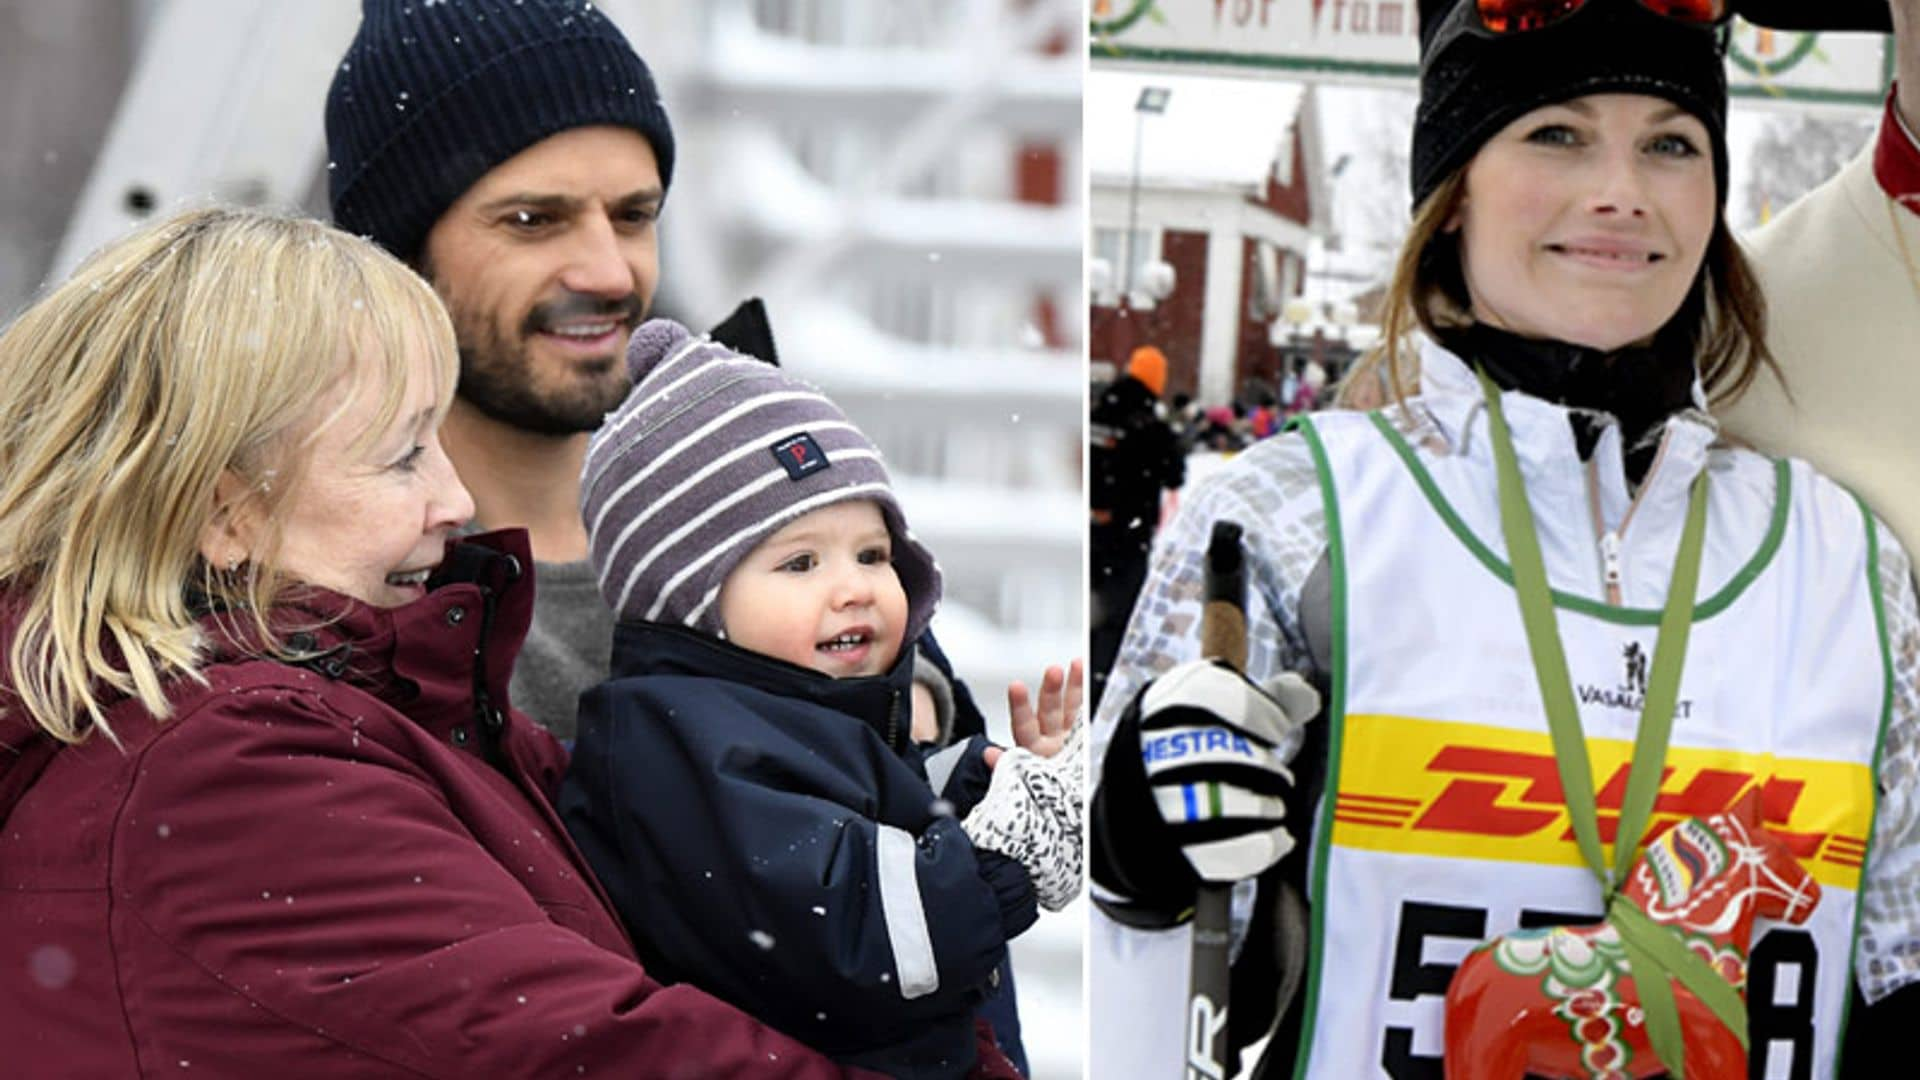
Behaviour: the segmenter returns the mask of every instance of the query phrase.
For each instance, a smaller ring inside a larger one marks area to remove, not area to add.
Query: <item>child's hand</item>
[[[1064,746],[1081,708],[1084,686],[1084,663],[1075,659],[1064,673],[1059,666],[1051,666],[1044,672],[1036,708],[1024,683],[1016,681],[1008,686],[1008,704],[1015,744],[1042,757],[1052,757]]]

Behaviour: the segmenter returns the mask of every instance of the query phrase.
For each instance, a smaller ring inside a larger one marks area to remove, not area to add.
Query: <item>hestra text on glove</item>
[[[1225,883],[1257,875],[1290,852],[1296,841],[1284,825],[1284,797],[1292,793],[1293,777],[1276,750],[1288,733],[1318,712],[1319,696],[1305,681],[1290,673],[1275,682],[1272,692],[1259,688],[1223,663],[1201,660],[1179,665],[1147,686],[1138,704],[1142,761],[1157,809],[1200,879]]]

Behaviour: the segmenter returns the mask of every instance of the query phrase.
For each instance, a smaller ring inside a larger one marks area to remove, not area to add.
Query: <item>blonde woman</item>
[[[448,544],[473,507],[437,440],[457,372],[453,331],[436,295],[404,266],[369,244],[316,223],[241,211],[201,210],[163,221],[101,252],[0,334],[0,929],[0,1036],[12,1075],[355,1076],[842,1075],[823,1058],[700,992],[650,981],[547,800],[564,762],[559,746],[508,706],[505,689],[532,601],[524,534],[504,533]]]

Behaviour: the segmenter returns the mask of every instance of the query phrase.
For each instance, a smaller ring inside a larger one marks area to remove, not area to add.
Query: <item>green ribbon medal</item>
[[[1616,834],[1614,869],[1608,870],[1599,834],[1592,769],[1531,512],[1498,390],[1483,370],[1476,368],[1489,415],[1497,476],[1501,522],[1530,651],[1550,729],[1558,769],[1577,846],[1601,884],[1609,918],[1619,934],[1639,990],[1650,1044],[1675,1080],[1684,1080],[1684,1041],[1670,979],[1677,979],[1748,1047],[1746,1005],[1737,991],[1686,945],[1675,930],[1655,922],[1619,894],[1641,844],[1662,776],[1690,629],[1706,520],[1707,473],[1703,470],[1691,486],[1688,510],[1661,619]]]

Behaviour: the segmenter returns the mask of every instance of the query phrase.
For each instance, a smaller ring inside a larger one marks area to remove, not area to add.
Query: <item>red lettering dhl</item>
[[[1372,713],[1347,716],[1333,806],[1334,844],[1382,852],[1579,866],[1581,857],[1570,836],[1559,772],[1548,732]],[[1856,889],[1872,824],[1873,776],[1867,764],[1677,745],[1670,747],[1649,827],[1660,830],[1684,816],[1718,812],[1758,786],[1764,821],[1826,886]],[[1603,842],[1613,842],[1632,755],[1630,740],[1589,738]]]
[[[1503,777],[1499,780],[1452,778],[1413,825],[1415,829],[1510,837],[1524,836],[1547,828],[1563,817],[1564,795],[1553,756],[1464,746],[1443,746],[1426,765],[1429,772]],[[1757,779],[1752,772],[1702,767],[1677,791],[1662,790],[1655,796],[1654,826],[1676,819],[1715,813],[1730,807]],[[1800,858],[1812,858],[1828,835],[1785,830],[1805,786],[1804,782],[1773,777],[1762,783],[1763,820]],[[1597,824],[1602,842],[1614,842],[1631,767],[1622,763],[1596,793]],[[1513,780],[1527,782],[1506,804],[1502,802]],[[1676,771],[1672,766],[1662,770],[1661,787],[1670,783]],[[1569,822],[1558,837],[1569,843],[1575,839]]]
[[[1501,836],[1523,836],[1546,828],[1560,817],[1563,797],[1555,759],[1535,754],[1467,746],[1443,746],[1426,765],[1430,772],[1469,773],[1528,781],[1517,800],[1552,807],[1544,811],[1502,806],[1498,803],[1509,785],[1504,782],[1456,779],[1443,789],[1413,828]]]
[[[1471,780],[1455,780],[1446,787],[1414,825],[1415,829],[1471,833],[1498,836],[1523,836],[1545,829],[1561,816],[1560,812],[1519,809],[1501,806],[1498,801],[1507,787],[1506,783]]]
[[[1531,782],[1517,797],[1523,801],[1561,805],[1564,800],[1556,761],[1553,757],[1530,753],[1470,746],[1448,745],[1440,748],[1427,765],[1428,772],[1465,773],[1507,777]]]

